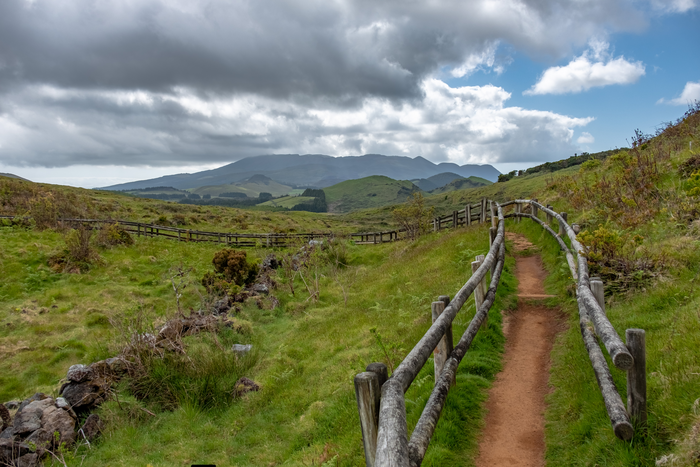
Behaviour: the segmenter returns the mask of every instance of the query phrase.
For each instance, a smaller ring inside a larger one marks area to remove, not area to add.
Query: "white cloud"
[[[268,153],[320,153],[339,156],[373,153],[421,156],[436,162],[481,163],[540,161],[576,151],[572,141],[575,128],[587,125],[593,118],[574,118],[552,112],[525,109],[505,105],[511,94],[502,88],[493,85],[452,88],[442,81],[430,78],[421,83],[422,98],[398,104],[386,98],[367,97],[354,107],[321,106],[317,103],[281,101],[251,94],[205,100],[192,89],[182,88],[171,94],[144,91],[136,96],[111,91],[81,90],[28,89],[14,95],[7,108],[11,110],[0,117],[0,139],[5,155],[3,162],[9,166],[46,166],[46,154],[51,154],[50,165],[64,167],[76,164],[94,164],[98,160],[118,160],[121,165],[158,166],[194,165],[190,161],[227,163],[244,157]]]
[[[498,42],[495,42],[484,49],[483,51],[470,54],[462,64],[451,71],[451,75],[455,77],[460,78],[471,75],[476,71],[484,67],[492,68],[499,74],[503,71],[503,67],[501,66],[494,67],[496,51],[498,48]]]
[[[658,103],[664,103],[666,102],[673,105],[685,105],[692,104],[695,100],[700,101],[700,81],[696,82],[687,82],[680,96],[671,100],[667,101],[663,98],[659,99]]]
[[[592,41],[588,50],[565,66],[552,67],[546,70],[538,82],[523,94],[532,95],[578,93],[596,87],[601,87],[616,84],[632,84],[645,74],[645,65],[641,62],[629,62],[622,56],[614,59],[608,51],[609,43],[600,41]]]
[[[595,138],[589,133],[587,132],[583,132],[578,138],[577,140],[576,140],[578,144],[591,144],[595,142]]]
[[[654,9],[664,12],[669,13],[684,13],[697,7],[697,0],[651,0],[651,4]]]

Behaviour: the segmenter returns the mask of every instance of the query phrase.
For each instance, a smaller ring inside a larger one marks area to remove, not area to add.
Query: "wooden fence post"
[[[486,222],[486,199],[485,197],[481,199],[481,208],[480,223],[482,223],[482,224]]]
[[[439,219],[435,218],[433,220],[433,231],[436,232],[438,231],[438,220]]]
[[[377,447],[379,405],[381,389],[379,383],[379,378],[377,374],[373,372],[366,371],[355,376],[354,383],[362,434],[366,464],[369,467],[374,467]]]
[[[480,284],[475,287],[473,294],[474,294],[476,309],[478,311],[482,304],[484,300],[484,296],[483,289]],[[478,260],[471,263],[472,268],[472,272],[475,273],[481,264]],[[482,323],[481,328],[486,330],[488,318],[487,316],[486,318]]]
[[[559,236],[563,238],[564,238],[566,232],[563,223],[559,223]],[[564,220],[566,222],[568,217],[567,213],[563,212],[561,212],[560,215]]]
[[[491,217],[492,229],[496,229],[497,228],[498,218],[495,209],[495,204],[493,200],[489,200],[490,212]]]
[[[520,203],[516,203],[515,206],[515,213],[520,214],[522,211],[522,206]],[[515,221],[516,223],[520,223],[521,218],[518,216],[516,216]]]
[[[457,228],[458,226],[458,212],[457,210],[453,210],[452,217],[453,224],[453,228]]]
[[[446,345],[446,357],[447,359],[454,349],[453,333],[452,326],[450,323],[444,337]],[[438,300],[443,302],[446,308],[450,303],[450,296],[446,295],[442,295],[438,297]],[[456,374],[451,383],[451,387],[454,387],[456,384]]]
[[[531,213],[533,217],[537,218],[538,216],[538,207],[531,203],[530,205],[531,209]],[[534,199],[531,201],[538,202],[538,200],[536,199]]]
[[[634,365],[627,373],[627,406],[628,412],[631,418],[641,425],[645,425],[647,421],[647,404],[646,371],[645,332],[643,329],[626,329],[626,343],[628,348],[634,359]]]
[[[447,348],[447,342],[446,335],[443,335],[433,352],[434,362],[434,379],[436,385],[448,357],[451,350]],[[431,305],[432,322],[434,323],[439,317],[445,309],[445,305],[444,301],[434,301]]]
[[[548,225],[551,225],[553,220],[553,216],[551,214],[547,213],[546,214],[546,221]],[[547,208],[551,210],[553,209],[553,206],[549,205],[547,205]]]
[[[471,224],[471,204],[467,204],[465,207],[465,224],[466,226],[470,226]]]
[[[591,291],[596,299],[601,308],[604,313],[605,310],[604,286],[602,280],[597,277],[592,277],[590,280],[590,285]]]

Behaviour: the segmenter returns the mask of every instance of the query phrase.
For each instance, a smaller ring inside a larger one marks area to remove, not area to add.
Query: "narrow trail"
[[[550,354],[556,334],[562,330],[563,322],[557,310],[543,306],[537,301],[547,297],[542,283],[546,276],[538,255],[516,257],[516,276],[518,280],[518,308],[503,318],[506,343],[503,371],[498,374],[488,397],[486,422],[479,445],[479,453],[476,463],[477,467],[510,466],[539,467],[544,465],[544,421],[545,397],[549,390],[548,385]],[[507,232],[507,239],[514,241],[515,252],[522,252],[535,247],[522,236]]]

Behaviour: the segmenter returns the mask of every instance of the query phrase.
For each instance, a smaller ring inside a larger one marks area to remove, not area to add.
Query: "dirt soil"
[[[547,277],[538,255],[520,256],[536,248],[522,236],[508,233],[507,238],[513,241],[516,253],[516,275],[518,279],[518,308],[503,318],[506,343],[503,371],[497,375],[495,383],[489,392],[486,422],[479,445],[479,453],[476,463],[477,467],[510,466],[535,467],[544,466],[544,421],[545,397],[549,391],[548,380],[550,361],[550,354],[556,334],[562,330],[564,321],[558,310],[544,306],[538,301],[549,296],[544,292],[543,281]]]

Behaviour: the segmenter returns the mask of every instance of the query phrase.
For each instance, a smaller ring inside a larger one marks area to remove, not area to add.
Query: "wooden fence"
[[[378,244],[400,240],[407,237],[405,229],[383,231],[340,234],[330,232],[320,233],[246,233],[210,232],[122,220],[102,219],[76,219],[68,218],[59,220],[67,225],[88,225],[95,229],[103,225],[117,223],[129,232],[134,233],[138,236],[153,237],[163,237],[190,242],[213,242],[225,244],[234,247],[283,247],[295,242],[335,237],[352,239],[357,244]],[[471,205],[466,205],[464,209],[442,217],[436,217],[432,222],[433,230],[437,231],[447,227],[466,226],[480,222],[485,222],[489,217],[486,206],[487,202],[485,198],[478,203]],[[0,219],[14,219],[18,216],[0,216]]]
[[[495,298],[504,262],[504,218],[513,216],[518,223],[523,216],[537,222],[556,238],[566,257],[573,276],[576,281],[581,333],[615,434],[621,439],[630,440],[635,432],[629,417],[641,424],[646,423],[646,395],[645,338],[644,331],[639,329],[627,329],[627,346],[623,343],[605,315],[601,281],[589,278],[586,258],[581,253],[584,247],[576,240],[576,233],[566,220],[566,213],[558,213],[534,200],[516,200],[501,204],[489,202],[493,226],[490,230],[491,246],[488,253],[472,264],[473,275],[457,293],[452,301],[445,295],[432,305],[433,324],[389,378],[386,366],[380,363],[373,363],[355,377],[355,387],[367,466],[420,466],[438,421],[449,390],[453,386],[458,365],[469,348],[473,339],[488,317],[488,312]],[[407,427],[404,394],[434,351],[435,386],[418,422],[409,439]],[[475,296],[477,312],[457,345],[453,348],[452,322],[471,293]],[[628,406],[626,410],[612,379],[610,371],[597,339],[601,340],[615,366],[627,372]],[[479,221],[486,222],[486,201],[482,199]],[[504,217],[502,208],[514,204],[515,212]],[[452,213],[453,225],[460,226],[460,214]],[[484,287],[488,271],[492,273],[489,288]],[[558,222],[559,234],[550,227],[554,220]],[[546,214],[547,223],[538,218],[540,210]],[[470,219],[470,205],[463,211],[466,219]],[[568,237],[573,249],[568,247],[563,238],[565,233]],[[437,230],[445,218],[437,218]],[[526,206],[530,206],[530,215],[523,211]]]

